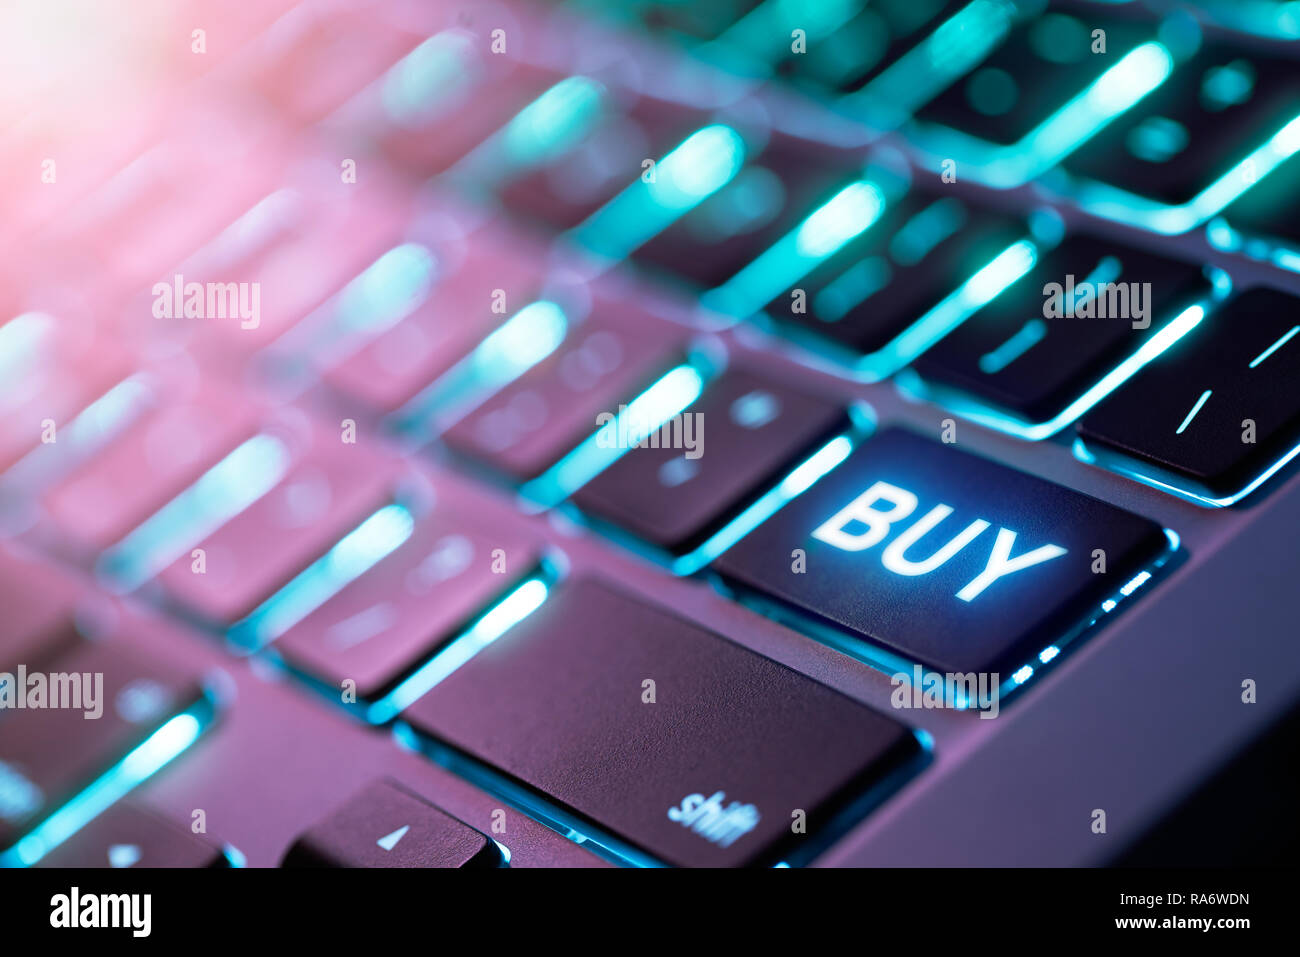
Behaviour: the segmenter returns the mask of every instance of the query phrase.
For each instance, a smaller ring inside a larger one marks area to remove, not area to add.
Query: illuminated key
[[[0,852],[0,864],[33,863],[85,823],[81,816],[104,806],[157,767],[157,761],[173,757],[197,737],[203,722],[189,711],[199,703],[203,693],[192,676],[159,661],[147,660],[108,641],[81,644],[71,653],[43,663],[40,678],[47,679],[44,669],[67,677],[46,693],[44,706],[33,708],[29,704],[36,668],[27,673],[25,686],[18,689],[29,706],[4,713],[5,734],[0,737]],[[50,707],[49,693],[58,693],[61,707]],[[31,834],[8,851],[14,840],[30,830]],[[72,806],[64,804],[76,796],[79,800]],[[53,819],[47,815],[63,806]]]
[[[1105,455],[1107,465],[1204,505],[1227,505],[1250,493],[1300,451],[1300,316],[1297,297],[1274,289],[1255,288],[1230,301],[1172,349],[1083,419],[1079,429],[1088,455]]]
[[[201,837],[192,833],[189,827],[182,827],[128,801],[116,804],[39,862],[41,867],[68,868],[207,868],[228,866],[228,861],[220,849]]]
[[[772,272],[748,268],[717,291],[720,295],[732,290],[755,308],[765,306],[766,314],[785,330],[816,345],[827,342],[836,359],[854,366],[865,379],[878,379],[896,372],[1020,278],[1034,265],[1038,248],[1024,239],[1026,228],[993,212],[933,190],[917,187],[887,205],[879,221],[860,232],[806,272],[778,286],[767,281]],[[746,276],[752,269],[755,293],[750,293]],[[725,296],[716,300],[725,307]]]
[[[576,493],[574,500],[579,507],[671,551],[680,552],[695,545],[739,509],[775,483],[804,458],[849,426],[843,404],[791,388],[778,380],[733,368],[711,383],[699,401],[653,438],[655,447],[634,448]]]
[[[893,428],[865,442],[836,469],[721,556],[714,566],[733,584],[826,629],[824,634],[863,657],[890,669],[914,661],[942,673],[997,672],[1004,682],[1045,648],[1065,641],[1099,614],[1128,583],[1167,553],[1169,543],[1159,525],[1100,501],[964,451]]]
[[[1059,431],[1195,326],[1205,316],[1204,302],[1212,286],[1199,267],[1106,240],[1081,235],[1068,238],[1007,291],[954,330],[918,359],[914,368],[927,383],[941,385],[944,396],[934,396],[950,408],[989,425],[1034,440]]]
[[[1268,178],[1275,168],[1300,150],[1300,77],[1292,61],[1265,57],[1223,44],[1207,44],[1194,57],[1177,67],[1170,79],[1073,154],[1064,164],[1067,172],[1088,182],[1079,183],[1079,201],[1092,213],[1168,234],[1181,233],[1206,221]]]

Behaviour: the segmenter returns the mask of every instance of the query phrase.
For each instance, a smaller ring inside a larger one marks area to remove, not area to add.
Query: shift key
[[[801,810],[811,835],[839,808],[915,754],[918,744],[909,729],[850,698],[728,640],[591,578],[562,585],[537,611],[483,649],[414,704],[404,716],[416,728],[527,785],[661,863],[713,867],[771,864],[807,839],[790,827]]]

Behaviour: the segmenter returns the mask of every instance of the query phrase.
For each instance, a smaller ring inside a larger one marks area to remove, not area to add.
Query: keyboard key
[[[0,322],[0,474],[26,454],[41,447],[57,454],[59,432],[80,412],[128,375],[130,369],[124,354],[109,341],[70,317],[28,312]]]
[[[1083,419],[1078,430],[1090,449],[1118,451],[1168,479],[1168,486],[1187,489],[1208,504],[1227,504],[1300,443],[1300,330],[1300,299],[1274,289],[1255,288],[1230,301],[1189,334],[1187,340],[1151,364]]]
[[[790,832],[791,813],[801,808],[814,828],[838,806],[916,753],[916,741],[906,728],[845,696],[697,626],[589,579],[564,584],[535,612],[462,665],[404,713],[410,724],[537,790],[646,853],[668,864],[717,867],[772,862],[802,839]],[[644,703],[648,680],[654,682],[655,702]]]
[[[916,337],[916,344],[904,346],[896,340],[974,275],[986,267],[1027,233],[1022,225],[974,204],[921,187],[914,187],[904,198],[887,202],[882,218],[767,302],[765,311],[780,324],[809,332],[871,359],[860,366],[870,378],[888,376],[934,337]],[[731,281],[729,287],[741,287],[751,280],[742,274]],[[753,284],[772,291],[761,275],[753,277]],[[990,280],[1006,281],[1001,274]]]
[[[149,411],[57,483],[43,497],[42,504],[64,535],[95,551],[110,546],[255,432],[259,409],[241,394],[216,383],[210,375],[187,385],[181,372],[160,386]]]
[[[680,552],[695,546],[747,503],[774,484],[799,461],[849,424],[844,404],[790,387],[785,383],[741,369],[730,369],[708,386],[700,400],[681,415],[685,426],[658,448],[633,448],[584,486],[573,497],[578,507],[673,552]]]
[[[786,139],[776,139],[756,155],[746,156],[747,164],[711,195],[634,252],[634,259],[687,279],[705,288],[720,285],[798,223],[801,219],[853,179],[855,165],[847,155],[838,159],[832,149]]]
[[[1047,423],[1062,413],[1090,387],[1154,337],[1185,309],[1210,292],[1210,284],[1199,267],[1110,241],[1087,236],[1072,236],[1045,256],[1029,273],[921,356],[914,367],[924,379],[973,394],[989,406],[1029,423]],[[1052,431],[1069,423],[1059,420]]]
[[[458,501],[451,495],[438,492],[429,512],[418,517],[414,532],[403,544],[280,637],[274,645],[290,664],[337,687],[346,679],[354,682],[358,698],[373,699],[388,689],[401,675],[430,655],[441,643],[466,626],[512,583],[536,567],[541,555],[540,543],[507,520],[490,521],[481,509]]]
[[[300,836],[286,854],[282,867],[408,868],[489,868],[501,866],[501,851],[488,837],[395,783],[381,780],[370,784],[338,810]]]
[[[1099,614],[1101,605],[1162,553],[1168,543],[1159,525],[1108,504],[980,457],[897,429],[889,429],[860,446],[840,466],[725,553],[714,565],[728,580],[942,673],[995,672],[1006,677],[1072,628]],[[1094,573],[1099,549],[1105,553],[1105,574]],[[803,550],[804,562],[792,562],[793,551]]]
[[[1004,41],[975,68],[917,112],[924,142],[953,144],[953,140],[927,127],[941,126],[997,146],[1014,147],[1142,43],[1155,39],[1157,25],[1140,17],[1120,21],[1113,11],[1107,19],[1074,16],[1075,11],[1055,10],[1017,22]],[[1149,64],[1149,72],[1134,70],[1126,76],[1126,94],[1136,98],[1148,83],[1155,82],[1174,65],[1166,51],[1153,49],[1151,56],[1129,64]],[[1097,49],[1096,29],[1105,32],[1105,50]],[[1107,107],[1122,110],[1128,100],[1117,97]],[[968,157],[957,151],[958,170]],[[1024,142],[1025,150],[1035,150],[1040,144]]]
[[[282,477],[275,485],[205,536],[183,544],[179,557],[160,572],[159,579],[172,596],[210,621],[228,625],[244,617],[392,498],[399,468],[393,461],[375,454],[363,444],[344,444],[339,434],[320,426],[305,434],[284,438],[284,455],[289,459]],[[196,573],[192,550],[203,549],[202,573]],[[273,442],[280,440],[272,429],[261,435]]]
[[[59,806],[126,755],[168,719],[197,702],[203,693],[193,677],[155,660],[146,660],[107,641],[81,644],[74,652],[46,663],[52,673],[73,675],[88,681],[60,682],[60,702],[73,706],[51,707],[35,708],[26,707],[5,712],[2,719],[4,733],[0,737],[0,848],[6,848],[50,811]],[[33,674],[29,673],[24,694],[31,694]]]
[[[1135,216],[1164,233],[1183,232],[1213,215],[1267,174],[1269,157],[1257,158],[1252,168],[1233,169],[1300,114],[1300,76],[1293,61],[1256,55],[1231,45],[1207,44],[1191,59],[1178,67],[1168,81],[1076,152],[1064,165],[1068,173],[1112,186],[1154,202],[1173,205],[1190,204],[1204,190],[1229,174],[1240,176],[1240,182],[1225,180],[1225,187],[1175,215],[1143,214],[1144,204],[1130,202],[1127,215],[1117,198],[1085,191],[1083,202],[1092,210],[1127,221]]]
[[[341,337],[326,326],[317,341],[325,347],[325,381],[337,390],[384,411],[395,410],[465,357],[504,317],[492,309],[499,290],[509,312],[530,301],[539,289],[544,258],[541,251],[504,228],[484,227],[467,238],[467,251],[432,250],[434,283],[419,304],[400,321],[365,338],[354,332],[352,349],[340,348]],[[289,359],[302,360],[302,350],[292,350],[292,339],[285,337]]]
[[[222,851],[199,836],[128,801],[116,803],[40,861],[38,866],[46,868],[225,868],[229,863]]]
[[[571,331],[560,348],[456,422],[442,435],[445,442],[456,451],[485,461],[509,475],[522,480],[537,476],[596,429],[601,412],[617,413],[619,404],[631,400],[674,363],[684,343],[683,329],[663,320],[658,320],[629,303],[597,303],[595,314]]]

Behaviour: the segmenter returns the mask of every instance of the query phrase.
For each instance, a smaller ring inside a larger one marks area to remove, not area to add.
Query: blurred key
[[[1200,267],[1107,240],[1081,235],[1068,238],[1012,287],[940,341],[917,361],[916,369],[923,378],[972,393],[991,406],[1031,423],[1045,423],[1062,413],[1100,379],[1158,335],[1170,338],[1169,324],[1211,288]]]
[[[1291,60],[1268,57],[1226,44],[1206,44],[1195,56],[1177,68],[1170,80],[1080,149],[1064,165],[1071,174],[1096,180],[1159,203],[1190,206],[1176,215],[1143,214],[1140,203],[1131,215],[1118,206],[1116,199],[1085,193],[1084,201],[1103,214],[1128,221],[1133,215],[1162,232],[1180,232],[1217,213],[1226,203],[1249,190],[1258,181],[1264,181],[1273,164],[1290,156],[1300,142],[1289,125],[1300,113],[1300,76]],[[1249,167],[1236,167],[1262,148]],[[1215,191],[1198,200],[1198,194],[1221,182]],[[1285,127],[1290,131],[1273,140]]]
[[[742,369],[730,369],[707,387],[701,399],[683,413],[681,421],[691,426],[671,435],[659,448],[632,448],[573,495],[577,506],[673,552],[680,552],[700,543],[705,537],[849,423],[843,404],[799,390],[781,381]]]
[[[484,460],[513,477],[524,480],[538,475],[594,431],[601,412],[616,414],[620,403],[628,402],[672,365],[684,343],[683,330],[663,320],[654,319],[628,303],[601,302],[588,320],[572,329],[560,348],[467,414],[443,434],[444,442],[461,453]]]
[[[1191,490],[1203,504],[1225,505],[1253,489],[1261,477],[1300,448],[1300,301],[1290,293],[1258,287],[1233,299],[1191,332],[1186,340],[1150,365],[1083,419],[1078,430],[1090,448],[1124,453],[1142,471],[1164,478],[1168,487]]]
[[[1126,62],[1112,82],[1126,88],[1107,104],[1111,112],[1121,112],[1145,87],[1163,80],[1173,62],[1164,48],[1153,47],[1135,59],[1126,59],[1133,50],[1156,37],[1156,24],[1141,16],[1122,21],[1123,7],[1101,21],[1089,10],[1074,8],[1050,9],[1041,16],[1018,21],[1003,42],[969,73],[918,111],[917,118],[924,126],[940,125],[997,146],[1010,146],[1021,141],[1112,68]],[[1088,136],[1101,121],[1091,117],[1080,117],[1068,143],[1080,132]],[[927,139],[948,146],[960,164],[979,157],[962,155],[961,144],[931,136]],[[1105,49],[1101,48],[1095,30],[1104,31]],[[1024,143],[1028,151],[1043,148],[1044,144]]]
[[[89,548],[100,550],[112,544],[255,432],[259,409],[242,393],[214,383],[212,376],[201,376],[195,383],[184,372],[161,386],[151,410],[47,491],[41,503],[63,533]]]
[[[722,555],[714,566],[730,581],[942,673],[995,672],[1005,679],[1077,625],[1100,614],[1100,607],[1168,548],[1161,526],[1108,504],[981,457],[898,429],[889,429],[868,440],[832,472]],[[1106,574],[1095,573],[1098,548],[1104,553]],[[791,563],[794,549],[805,552],[805,564]]]
[[[116,763],[169,719],[197,702],[203,693],[193,677],[160,662],[142,658],[110,642],[90,642],[41,666],[70,679],[58,681],[60,707],[47,706],[6,711],[0,719],[0,848],[6,848],[43,817]],[[19,689],[30,700],[33,674],[28,674],[28,687]],[[55,694],[55,684],[49,684],[49,695]]]
[[[1300,195],[1300,153],[1283,163],[1265,179],[1224,210],[1223,215],[1229,227],[1249,240],[1262,236],[1285,240],[1293,251],[1300,242],[1300,217],[1293,215],[1293,204]],[[1240,240],[1231,238],[1215,244],[1237,251]],[[1294,271],[1299,261],[1293,254],[1280,263]],[[1211,240],[1216,240],[1214,229],[1210,229]]]
[[[724,184],[639,249],[634,256],[637,261],[653,265],[705,287],[719,286],[853,178],[851,161],[829,150],[782,139],[753,156],[753,145],[746,147],[745,166]]]
[[[127,358],[116,346],[80,318],[29,311],[0,323],[0,474],[29,452],[43,447],[53,454],[60,451],[57,444],[59,433],[79,413],[130,374]]]
[[[401,786],[382,779],[368,785],[334,813],[311,827],[294,842],[282,862],[283,867],[410,868],[493,868],[501,865],[501,854],[494,841]]]
[[[69,578],[43,563],[0,546],[0,609],[4,610],[0,623],[0,672],[11,673],[21,663],[33,669],[37,663],[67,650],[79,640],[72,620],[78,591]]]
[[[838,806],[878,781],[916,751],[915,740],[905,727],[845,696],[708,631],[590,578],[564,584],[537,611],[480,651],[404,713],[409,723],[544,795],[652,857],[674,865],[719,867],[773,862],[801,841],[790,829],[791,812],[802,808],[814,830]],[[656,699],[647,704],[642,695],[652,680]]]
[[[313,0],[299,4],[258,40],[250,54],[256,65],[250,72],[253,85],[280,108],[302,123],[313,123],[344,102],[422,40],[419,34],[387,20],[384,4],[364,0],[350,8],[338,3]]]
[[[228,624],[241,618],[298,574],[392,498],[397,472],[396,463],[361,444],[346,444],[338,433],[322,426],[292,437],[281,437],[274,428],[258,435],[268,443],[267,458],[276,457],[279,480],[214,530],[182,544],[179,556],[159,573],[159,580],[173,596],[211,621]],[[196,572],[193,549],[203,549],[202,571]],[[122,545],[123,552],[132,552],[131,538]],[[249,484],[263,481],[245,472]]]
[[[410,51],[329,120],[329,126],[378,141],[387,157],[424,177],[446,170],[562,77],[550,69],[490,53],[491,37],[458,27],[436,32]]]
[[[399,547],[280,637],[274,646],[292,665],[337,687],[343,680],[352,680],[359,698],[372,699],[385,691],[405,672],[431,654],[440,644],[467,625],[509,586],[534,568],[540,557],[540,543],[505,516],[494,522],[481,509],[458,501],[453,495],[436,491],[430,511],[417,516],[414,532]]]
[[[128,801],[121,801],[112,806],[40,861],[38,866],[46,868],[106,868],[121,869],[226,867],[229,863],[221,850],[195,834]]]
[[[1022,225],[975,204],[922,187],[914,187],[905,197],[888,199],[880,219],[837,247],[828,239],[823,259],[810,262],[811,270],[788,283],[772,278],[778,263],[761,260],[732,279],[719,292],[745,303],[766,303],[767,313],[780,323],[809,331],[872,361],[861,366],[873,378],[891,374],[967,315],[976,302],[996,295],[1032,263],[1016,246],[1027,233]],[[962,293],[963,284],[978,276],[970,297]]]
[[[428,279],[420,286],[400,282],[377,264],[358,279],[359,296],[346,290],[327,306],[332,321],[309,330],[311,341],[305,346],[290,336],[281,344],[291,360],[302,361],[304,349],[311,348],[324,368],[324,380],[338,390],[383,411],[392,411],[440,377],[504,320],[496,304],[509,311],[531,300],[540,283],[545,255],[534,245],[500,227],[485,227],[469,235],[458,250],[412,244],[401,247],[406,261],[429,257]],[[383,313],[395,287],[403,290],[401,302],[393,305],[405,313],[396,323]]]

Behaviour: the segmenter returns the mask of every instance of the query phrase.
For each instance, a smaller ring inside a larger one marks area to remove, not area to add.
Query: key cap
[[[80,412],[129,374],[126,358],[114,344],[68,316],[57,316],[39,312],[30,312],[6,318],[0,326],[0,474],[32,450],[42,448],[57,454],[59,432]]]
[[[550,69],[489,53],[490,37],[450,28],[434,34],[392,66],[378,79],[328,121],[343,134],[373,138],[392,161],[424,177],[445,171],[547,88],[563,77]]]
[[[705,288],[719,285],[797,224],[799,220],[853,179],[854,165],[848,157],[835,157],[835,151],[823,147],[818,153],[808,144],[787,139],[771,142],[760,154],[746,156],[746,166],[721,188],[637,250],[632,258],[685,278]]]
[[[1289,293],[1257,287],[1232,300],[1194,329],[1186,340],[1147,367],[1083,419],[1078,430],[1089,447],[1112,449],[1169,473],[1177,487],[1187,486],[1212,499],[1232,498],[1300,443],[1300,338],[1300,301]]]
[[[453,260],[453,252],[433,249],[435,282],[426,298],[407,316],[332,363],[324,373],[325,381],[335,388],[386,412],[396,409],[451,368],[504,320],[493,308],[498,289],[503,293],[508,310],[529,302],[538,290],[544,258],[542,251],[504,227],[489,226],[472,233],[460,261]],[[337,345],[338,335],[327,340]]]
[[[37,866],[45,868],[225,868],[229,863],[221,850],[183,828],[127,801],[122,801],[115,804],[42,859]]]
[[[314,825],[294,842],[282,862],[283,867],[414,868],[488,868],[500,866],[501,854],[494,841],[392,781],[382,780],[373,782],[327,818]]]
[[[187,387],[182,373],[160,385],[152,409],[51,488],[41,502],[64,534],[97,551],[111,545],[254,433],[260,410],[239,392],[232,391],[205,376]]]
[[[1159,525],[1110,505],[964,451],[897,429],[888,429],[859,447],[836,469],[729,550],[714,565],[728,580],[942,673],[995,672],[1005,677],[1073,627],[1099,613],[1100,605],[1159,555],[1168,543]],[[1106,574],[1093,574],[1098,548],[1105,553]],[[802,574],[790,558],[796,548],[806,553]]]
[[[383,9],[373,6],[363,10],[347,10],[337,5],[301,4],[276,23],[249,51],[254,64],[249,73],[254,86],[278,107],[303,124],[315,122],[340,105],[421,41],[420,35],[386,21]]]
[[[1186,204],[1268,140],[1300,112],[1300,76],[1291,60],[1259,56],[1230,45],[1206,44],[1192,59],[1178,67],[1168,81],[1082,147],[1065,163],[1066,170],[1166,204]],[[1218,203],[1198,210],[1206,219],[1235,195],[1227,192]],[[1265,168],[1258,164],[1254,175],[1264,178]]]
[[[392,498],[398,467],[393,461],[358,444],[346,444],[320,426],[308,434],[285,439],[299,445],[286,447],[292,463],[273,487],[201,539],[186,544],[179,557],[159,573],[159,580],[172,595],[210,621],[229,624],[243,618]],[[195,574],[193,552],[195,548],[203,550],[203,573]],[[274,429],[261,435],[274,437]]]
[[[708,387],[699,401],[682,415],[683,426],[658,448],[633,448],[575,493],[574,501],[580,508],[671,551],[680,552],[693,547],[832,436],[849,425],[843,404],[793,388],[783,382],[741,369],[730,369]]]
[[[672,364],[684,341],[681,328],[650,316],[628,302],[598,304],[595,314],[571,331],[559,349],[460,419],[442,435],[448,446],[466,455],[484,460],[517,479],[534,478],[597,429],[597,417],[603,412],[617,413],[619,404],[631,400]]]
[[[41,662],[67,650],[80,639],[72,622],[77,591],[68,578],[48,566],[0,546],[0,609],[4,610],[0,624],[0,672],[12,673],[20,663],[33,669]]]
[[[536,566],[540,556],[540,543],[511,523],[489,520],[481,508],[457,500],[449,491],[439,491],[430,512],[419,517],[411,538],[278,639],[275,647],[294,666],[338,687],[343,680],[353,680],[359,698],[372,700],[391,687],[398,678],[467,624],[507,587]]]
[[[197,702],[203,693],[193,677],[161,662],[142,658],[108,641],[81,644],[73,653],[48,661],[46,705],[54,700],[48,673],[78,677],[75,683],[60,681],[59,703],[70,706],[5,710],[0,716],[0,848],[8,848],[26,830],[122,758],[171,717]],[[27,673],[27,688],[15,685],[30,698],[37,673]],[[98,709],[100,717],[88,720]],[[82,697],[64,697],[75,692]]]
[[[1035,424],[1052,419],[1211,288],[1199,267],[1099,238],[1079,235],[1070,237],[1044,257],[1029,273],[921,356],[914,367],[923,378],[972,393],[991,405]]]
[[[883,218],[767,303],[767,313],[779,322],[810,331],[861,354],[871,355],[879,352],[1026,233],[1023,226],[981,207],[924,187],[915,187],[904,197],[887,204]],[[910,348],[880,372],[888,375],[916,349]]]
[[[718,867],[770,862],[799,841],[788,826],[794,809],[804,809],[814,826],[843,801],[889,772],[915,752],[915,739],[903,726],[832,690],[725,639],[589,578],[564,584],[536,611],[456,670],[404,713],[413,726],[496,768],[667,864]],[[656,703],[642,703],[646,681],[655,681]]]
[[[899,67],[875,88],[868,85],[909,51],[921,46],[936,28],[968,4],[957,0],[923,0],[917,3],[855,3],[826,8],[814,3],[801,6],[789,27],[808,22],[816,26],[811,31],[806,28],[809,54],[792,54],[788,41],[776,47],[770,34],[750,33],[753,53],[782,56],[777,71],[804,85],[847,92],[867,88],[873,100],[889,101],[889,94],[910,79],[916,84],[941,71],[909,70]],[[994,15],[976,25],[984,28],[985,39],[994,43],[1004,26],[999,6],[986,4],[977,13]],[[728,38],[743,41],[749,31],[737,30]],[[754,49],[754,41],[761,41],[766,49]],[[854,14],[842,20],[840,10]]]
[[[925,124],[938,124],[998,145],[1016,144],[1141,43],[1155,38],[1155,25],[1143,19],[1120,20],[1113,14],[1102,21],[1088,12],[1087,18],[1075,15],[1084,11],[1053,10],[1035,18],[1018,21],[1003,41],[979,65],[918,111],[917,119]],[[1104,30],[1106,41],[1105,53],[1095,50],[1094,30]]]

